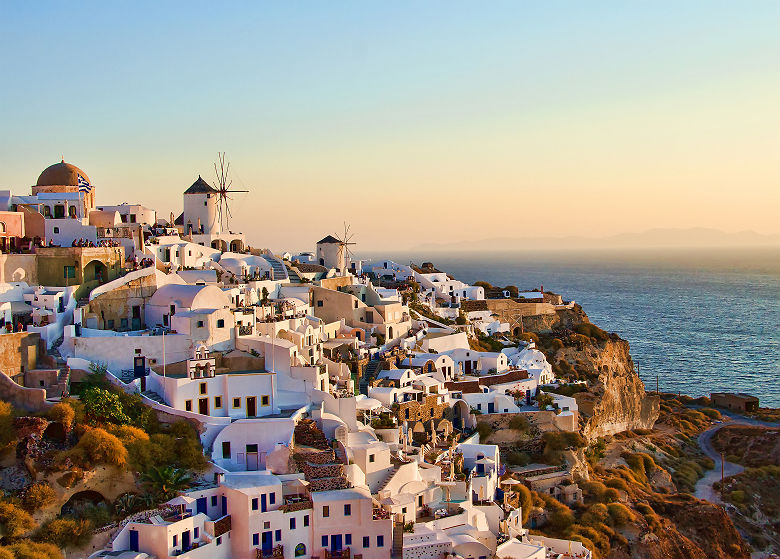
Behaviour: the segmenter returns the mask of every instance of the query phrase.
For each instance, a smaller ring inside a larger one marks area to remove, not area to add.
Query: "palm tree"
[[[114,507],[117,515],[124,517],[136,511],[141,502],[137,495],[130,493],[126,493],[119,496],[114,502]]]
[[[150,471],[146,472],[141,475],[141,480],[152,489],[164,498],[171,498],[187,487],[191,483],[192,479],[189,473],[182,469],[175,468],[171,466],[164,466],[160,467],[152,467]]]

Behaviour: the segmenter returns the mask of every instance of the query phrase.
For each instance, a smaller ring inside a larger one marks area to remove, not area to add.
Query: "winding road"
[[[730,416],[722,414],[723,422],[715,425],[701,433],[698,438],[698,443],[703,452],[714,461],[715,465],[713,469],[706,472],[703,478],[697,482],[694,493],[697,498],[706,500],[716,504],[722,505],[723,503],[718,492],[713,489],[713,484],[721,480],[721,455],[711,446],[711,439],[718,430],[727,425],[750,425],[776,427],[776,424],[739,416]],[[744,467],[735,463],[724,461],[723,470],[724,477],[736,475],[744,471]]]

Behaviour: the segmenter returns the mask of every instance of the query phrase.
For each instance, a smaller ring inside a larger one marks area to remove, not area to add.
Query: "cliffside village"
[[[556,381],[551,366],[532,341],[518,342],[523,316],[543,317],[574,304],[543,290],[513,293],[465,284],[428,263],[418,267],[385,260],[370,262],[351,258],[348,239],[325,235],[312,252],[276,254],[249,246],[243,234],[230,231],[221,218],[219,191],[199,176],[184,192],[181,214],[164,216],[138,203],[98,205],[97,190],[84,170],[63,161],[44,169],[29,195],[0,191],[0,394],[17,408],[37,413],[77,391],[78,385],[99,369],[120,390],[137,394],[162,417],[187,419],[197,426],[209,467],[189,488],[162,506],[126,517],[96,557],[138,558],[292,558],[527,559],[592,556],[581,543],[528,534],[513,484],[522,484],[571,504],[583,498],[567,467],[505,465],[496,445],[480,444],[477,416],[501,418],[523,414],[543,430],[577,431],[578,409],[574,398],[543,391]],[[489,335],[505,341],[500,351],[487,351],[473,340]]]

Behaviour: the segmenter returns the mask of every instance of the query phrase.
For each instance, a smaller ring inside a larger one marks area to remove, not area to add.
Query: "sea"
[[[762,407],[780,407],[780,248],[744,249],[683,249],[618,251],[480,252],[439,252],[371,255],[373,260],[388,258],[401,263],[431,262],[439,269],[467,283],[483,280],[497,286],[515,285],[522,291],[541,287],[581,304],[593,323],[610,332],[615,332],[630,343],[632,358],[647,389],[698,396],[720,391],[745,392],[758,396]]]

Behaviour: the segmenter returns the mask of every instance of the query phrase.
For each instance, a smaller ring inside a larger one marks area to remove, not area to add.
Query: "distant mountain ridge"
[[[566,236],[562,237],[502,237],[447,243],[426,243],[415,246],[412,250],[438,250],[442,251],[453,250],[523,250],[546,249],[600,249],[623,248],[706,248],[767,247],[780,247],[780,234],[768,235],[760,234],[753,231],[743,231],[731,233],[711,228],[655,228],[640,232],[619,234],[601,237]]]

